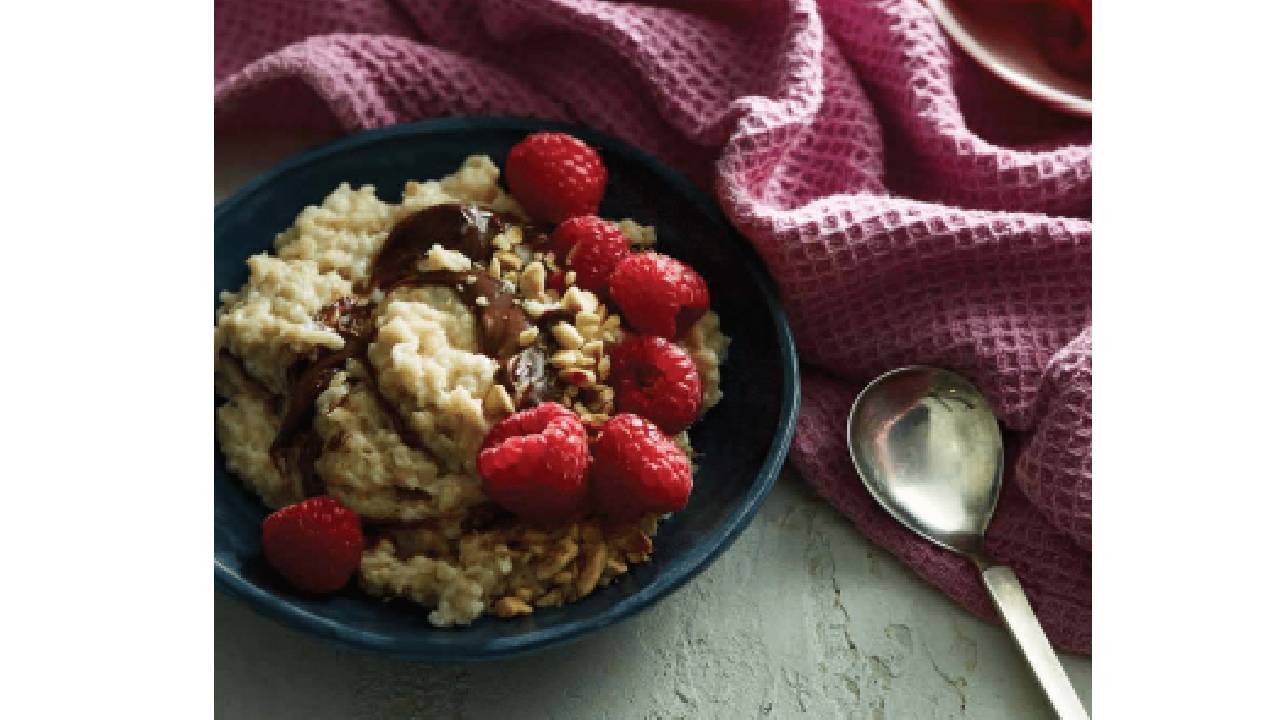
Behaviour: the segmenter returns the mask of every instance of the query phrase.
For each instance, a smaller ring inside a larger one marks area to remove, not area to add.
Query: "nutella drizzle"
[[[479,346],[482,352],[496,359],[502,359],[515,353],[520,347],[519,337],[523,331],[531,326],[527,315],[515,302],[514,290],[508,283],[494,278],[484,271],[454,272],[450,271],[421,272],[409,277],[410,284],[418,286],[433,286],[452,287],[473,310],[477,324]]]
[[[312,430],[304,434],[298,442],[297,457],[297,467],[301,477],[304,494],[308,497],[312,497],[324,494],[325,490],[323,483],[315,472],[314,465],[323,450],[320,436]]]
[[[372,266],[369,288],[389,291],[397,287],[441,286],[454,288],[475,313],[479,349],[499,363],[495,380],[504,384],[517,408],[530,407],[555,394],[556,378],[549,370],[548,351],[539,343],[521,349],[520,334],[534,325],[517,303],[512,285],[481,271],[420,271],[417,264],[436,245],[460,252],[476,263],[486,264],[492,254],[492,239],[512,221],[487,210],[461,204],[445,204],[429,207],[404,218],[394,226]],[[430,452],[379,388],[375,371],[366,353],[377,329],[373,327],[374,303],[346,296],[321,309],[314,319],[336,331],[346,341],[340,350],[320,351],[313,361],[300,360],[290,371],[291,387],[279,430],[270,448],[273,460],[282,471],[288,458],[292,457],[308,496],[323,494],[325,489],[314,471],[314,463],[324,448],[313,426],[315,401],[350,359],[358,359],[364,365],[374,397],[404,443],[416,449]],[[554,309],[540,317],[537,324],[544,327],[560,319],[572,319],[570,313]],[[546,233],[530,228],[527,234],[537,245],[547,245]]]
[[[487,210],[460,204],[442,204],[426,208],[402,219],[393,228],[374,262],[371,274],[371,286],[387,289],[403,283],[406,278],[416,272],[418,260],[426,256],[433,245],[438,244],[445,248],[460,252],[475,262],[487,263],[492,251],[491,240],[503,230],[506,224],[499,216]]]
[[[284,447],[303,429],[310,426],[316,398],[327,388],[333,376],[346,365],[347,360],[353,357],[363,357],[372,336],[372,305],[355,303],[354,299],[348,297],[341,299],[322,309],[316,316],[316,320],[334,329],[344,340],[344,347],[335,351],[322,351],[313,362],[299,361],[290,371],[291,388],[278,433],[272,446],[273,454]]]

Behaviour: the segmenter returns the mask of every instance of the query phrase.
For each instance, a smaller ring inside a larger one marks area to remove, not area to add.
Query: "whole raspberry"
[[[675,434],[690,426],[697,417],[702,397],[702,387],[696,364],[684,348],[661,337],[632,335],[617,345],[610,353],[610,383],[614,389],[616,407],[622,411],[634,413],[649,419],[669,434]]]
[[[577,415],[559,404],[547,401],[533,408],[512,415],[496,424],[487,435],[477,459],[477,468],[483,482],[483,490],[490,500],[525,520],[539,524],[553,524],[573,519],[584,511],[587,498],[586,472],[589,461],[586,431]]]
[[[657,426],[634,414],[620,413],[607,421],[592,444],[592,462],[590,474],[591,500],[594,510],[613,520],[630,520],[650,512],[657,513],[673,512],[685,508],[692,488],[692,470],[687,456]]]
[[[596,213],[607,183],[607,172],[601,159],[595,150],[577,138],[563,133],[543,132],[529,135],[511,149],[506,159],[505,174],[508,186],[518,202],[535,221],[554,224],[574,216]]]
[[[319,496],[277,510],[262,522],[262,543],[267,562],[299,590],[314,593],[329,593],[342,588],[359,565],[364,544],[360,521],[356,514],[333,497]]]
[[[576,284],[584,289],[599,293],[607,288],[609,277],[615,266],[630,253],[629,244],[624,234],[614,225],[594,215],[584,215],[567,219],[557,227],[550,236],[551,247],[558,256],[567,260],[568,267],[576,273]]]
[[[699,274],[683,262],[662,254],[646,252],[633,254],[619,261],[609,279],[609,293],[631,327],[641,332],[673,339],[683,335],[709,308],[709,293],[705,282]]]

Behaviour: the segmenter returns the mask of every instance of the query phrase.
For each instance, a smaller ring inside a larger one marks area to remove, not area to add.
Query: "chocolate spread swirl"
[[[522,349],[519,338],[526,329],[535,326],[515,299],[513,286],[482,271],[420,271],[417,266],[434,245],[460,252],[477,263],[487,264],[493,252],[492,240],[510,222],[487,210],[461,204],[443,204],[427,208],[401,219],[393,228],[373,264],[368,291],[401,287],[441,286],[454,288],[475,314],[478,348],[499,363],[495,380],[505,385],[517,408],[530,407],[553,395],[557,387],[545,346],[538,343]],[[301,360],[290,370],[290,386],[280,428],[272,444],[270,453],[279,468],[291,460],[301,475],[304,489],[309,496],[323,494],[325,488],[314,473],[314,464],[323,447],[313,427],[316,400],[351,358],[364,364],[374,396],[406,445],[430,452],[381,390],[367,352],[376,332],[372,318],[377,305],[361,298],[344,297],[321,309],[314,319],[335,331],[345,340],[342,349],[320,351],[312,360]],[[539,231],[530,228],[531,237]]]
[[[475,262],[487,263],[492,253],[492,239],[504,229],[506,222],[489,210],[458,204],[443,204],[426,208],[402,219],[394,226],[373,264],[371,275],[371,286],[387,289],[404,283],[407,278],[417,272],[417,261],[426,256],[433,245],[460,252]]]

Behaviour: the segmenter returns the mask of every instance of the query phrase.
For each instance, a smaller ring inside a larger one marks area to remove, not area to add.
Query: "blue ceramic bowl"
[[[532,120],[458,118],[391,127],[349,137],[285,161],[215,208],[215,290],[238,289],[247,277],[246,257],[271,247],[272,240],[306,205],[316,203],[340,183],[375,184],[386,201],[398,201],[405,180],[436,178],[454,170],[466,156],[480,152],[502,161],[510,147],[532,131],[552,130],[571,132],[599,149],[610,173],[601,216],[631,218],[657,227],[659,250],[688,262],[708,280],[713,306],[733,344],[721,374],[725,399],[692,429],[692,443],[702,453],[689,506],[660,525],[651,562],[638,566],[607,587],[575,603],[508,620],[486,617],[465,628],[437,629],[427,624],[426,610],[405,601],[383,602],[353,588],[322,598],[296,595],[262,564],[258,529],[267,509],[230,474],[215,449],[215,582],[218,589],[242,599],[259,612],[312,635],[359,649],[402,658],[431,661],[473,661],[508,656],[563,643],[631,616],[681,586],[725,549],[745,527],[776,480],[793,434],[799,397],[797,359],[792,336],[770,280],[749,244],[729,226],[713,201],[682,176],[649,155],[619,141],[585,129]]]

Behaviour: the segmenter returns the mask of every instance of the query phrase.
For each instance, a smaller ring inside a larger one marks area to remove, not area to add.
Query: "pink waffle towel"
[[[790,458],[806,480],[866,534],[969,610],[991,620],[994,612],[972,567],[901,528],[873,503],[853,470],[843,442],[844,418],[856,390],[880,372],[907,364],[935,364],[974,378],[1008,429],[1008,478],[989,536],[989,552],[1016,569],[1051,640],[1062,649],[1088,653],[1091,647],[1091,140],[1089,122],[1060,116],[1017,95],[977,69],[949,43],[921,0],[711,0],[646,4],[570,0],[221,0],[216,3],[215,123],[220,134],[268,129],[328,128],[337,134],[445,115],[520,115],[578,122],[605,131],[652,152],[714,192],[728,217],[762,254],[780,288],[804,364],[802,411]]]

